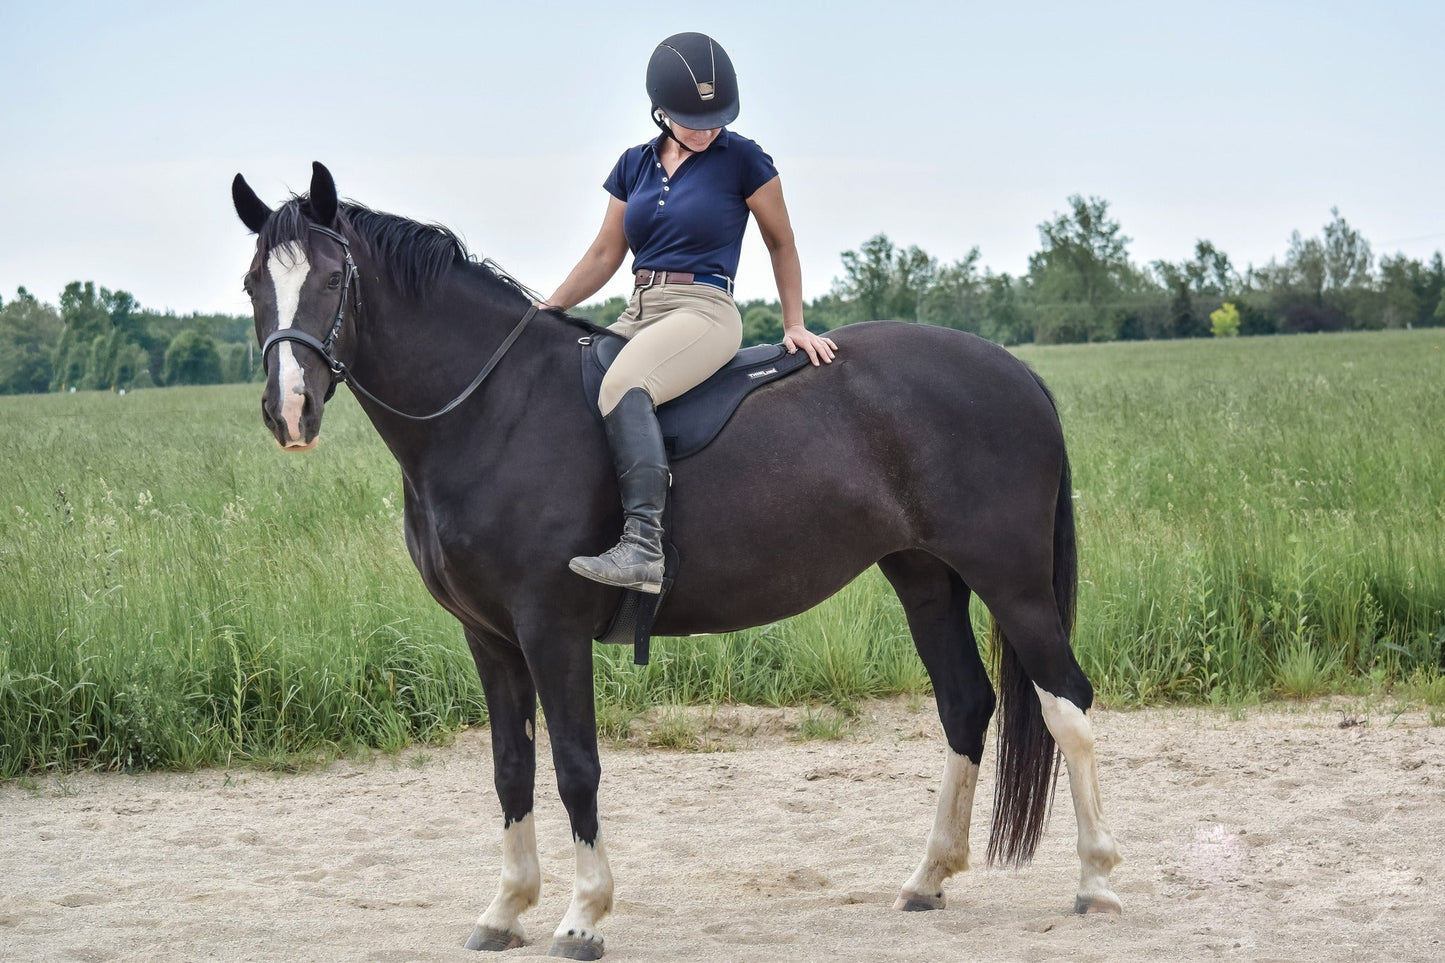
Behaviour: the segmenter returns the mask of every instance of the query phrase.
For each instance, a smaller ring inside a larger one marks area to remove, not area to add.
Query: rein
[[[267,337],[261,347],[263,368],[269,351],[281,342],[293,342],[306,346],[321,356],[327,365],[331,376],[331,386],[327,394],[328,400],[339,381],[343,381],[354,391],[364,396],[389,413],[411,421],[426,421],[438,418],[450,412],[467,400],[486,379],[538,312],[537,306],[533,304],[467,387],[458,395],[440,409],[425,415],[412,414],[392,407],[363,386],[331,349],[340,332],[344,319],[348,295],[352,285],[356,284],[356,306],[359,311],[361,302],[359,272],[351,256],[348,240],[341,234],[328,228],[312,224],[307,227],[340,243],[343,249],[346,267],[338,308],[331,329],[324,340],[300,330],[279,329]]]

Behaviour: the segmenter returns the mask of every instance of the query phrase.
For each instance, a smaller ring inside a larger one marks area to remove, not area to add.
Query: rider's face
[[[716,128],[705,130],[695,130],[685,127],[669,118],[669,122],[673,135],[689,149],[694,152],[701,152],[707,149],[720,133],[721,128]]]

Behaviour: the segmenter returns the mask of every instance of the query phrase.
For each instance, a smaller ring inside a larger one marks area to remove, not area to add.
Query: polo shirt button
[[[660,205],[658,206],[662,206],[666,205],[664,200],[659,200],[658,204]]]
[[[660,163],[660,162],[655,165],[657,168],[661,168],[662,166]]]
[[[662,191],[666,192],[670,191],[670,187],[666,186],[664,186]]]
[[[662,179],[662,183],[666,184],[669,182],[669,178],[665,176]]]

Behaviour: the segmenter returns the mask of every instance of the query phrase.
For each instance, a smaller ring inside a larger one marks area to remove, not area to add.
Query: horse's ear
[[[273,212],[263,203],[246,182],[239,172],[233,180],[232,189],[233,203],[240,219],[253,233],[258,233]]]
[[[323,227],[331,227],[336,217],[338,202],[336,187],[332,176],[328,169],[319,162],[313,162],[313,171],[309,196],[309,202],[313,219]]]

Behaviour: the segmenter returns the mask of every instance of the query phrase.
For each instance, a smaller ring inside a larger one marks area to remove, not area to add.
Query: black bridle
[[[261,346],[263,369],[270,350],[281,342],[292,342],[304,345],[320,355],[327,365],[332,380],[325,396],[328,401],[341,381],[390,413],[409,420],[426,421],[441,417],[462,404],[484,381],[521,334],[523,330],[539,311],[536,304],[532,305],[467,388],[443,407],[429,414],[418,415],[398,410],[385,402],[361,385],[345,364],[333,353],[332,348],[340,333],[345,318],[348,295],[354,283],[356,287],[356,311],[361,310],[361,296],[359,272],[351,255],[347,238],[338,232],[316,224],[308,224],[309,229],[337,241],[343,248],[345,268],[338,308],[332,325],[325,339],[319,339],[309,333],[293,328],[279,329],[268,336]]]

